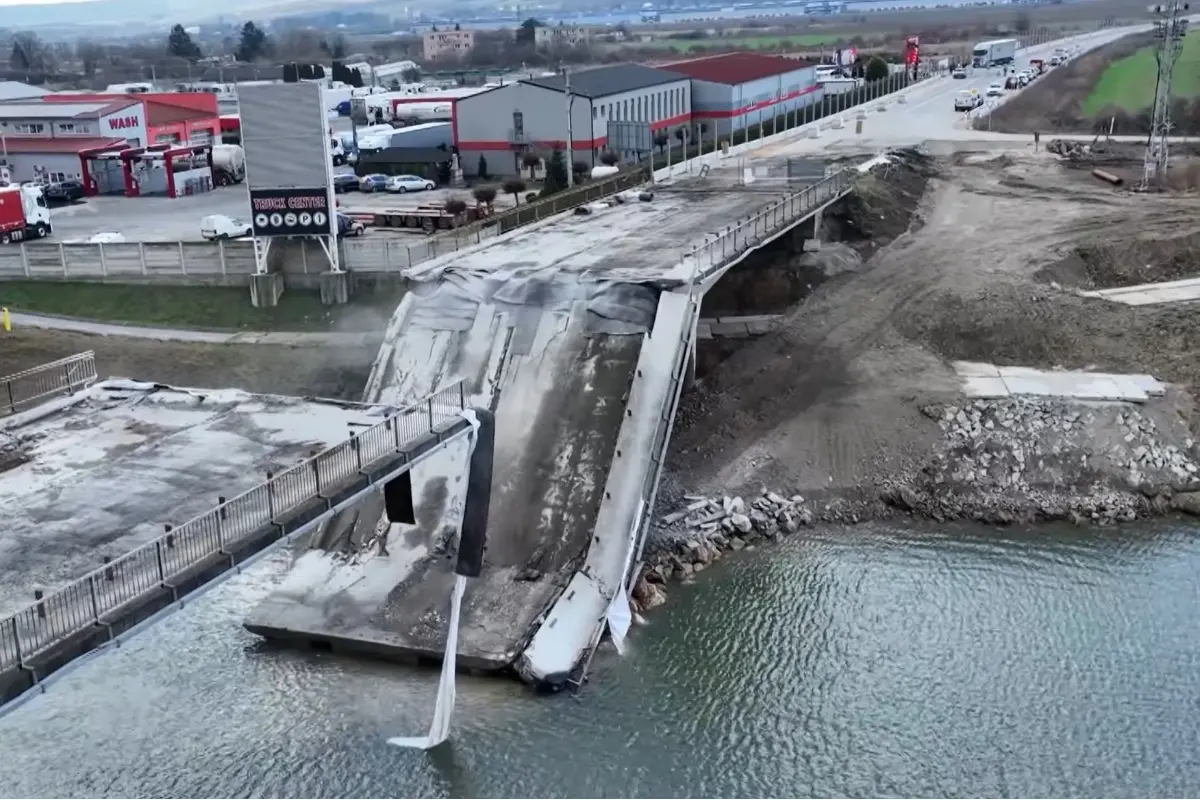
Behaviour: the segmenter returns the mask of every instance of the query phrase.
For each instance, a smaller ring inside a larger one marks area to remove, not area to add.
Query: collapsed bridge
[[[507,235],[409,271],[413,287],[393,315],[366,390],[368,402],[400,406],[461,378],[470,407],[491,409],[496,419],[495,461],[485,569],[464,601],[457,663],[476,672],[514,669],[531,683],[558,686],[570,680],[602,634],[612,597],[626,591],[641,554],[680,394],[693,371],[702,294],[750,252],[790,232],[854,190],[855,170],[836,170],[798,182],[769,169],[744,170],[739,166],[656,187],[653,202],[612,203]],[[465,455],[447,451],[412,470],[416,525],[391,524],[379,499],[364,501],[353,524],[386,538],[386,546],[368,551],[318,537],[277,591],[252,613],[245,625],[258,634],[399,659],[440,659],[445,647],[445,606],[455,577],[448,547],[462,514]]]

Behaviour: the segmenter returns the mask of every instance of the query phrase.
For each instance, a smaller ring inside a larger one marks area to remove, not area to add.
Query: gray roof
[[[683,74],[636,64],[618,64],[570,73],[571,93],[590,98],[597,98],[656,86],[668,83],[690,80]],[[556,91],[563,91],[565,82],[562,74],[548,77],[528,79],[521,82]]]
[[[50,93],[47,90],[27,84],[15,81],[0,81],[0,102],[38,98]]]
[[[111,104],[107,102],[79,103],[14,103],[0,103],[0,118],[7,119],[68,119],[95,114]]]

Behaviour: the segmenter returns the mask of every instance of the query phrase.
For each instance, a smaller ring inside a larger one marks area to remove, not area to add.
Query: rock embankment
[[[921,409],[942,430],[942,445],[915,477],[891,486],[883,495],[889,506],[936,520],[968,518],[995,523],[1065,520],[1105,523],[1130,520],[1166,509],[1158,497],[1170,498],[1174,493],[1200,490],[1200,468],[1194,443],[1182,422],[1167,413],[1156,414],[1126,403],[1085,403],[1045,398],[1016,397],[992,400],[975,400],[959,405],[931,405]]]
[[[966,519],[995,524],[1064,520],[1080,524],[1111,524],[1176,511],[1200,515],[1200,452],[1181,416],[1168,404],[1100,403],[1025,396],[927,405],[920,410],[940,434],[925,461],[872,485],[855,487],[839,496],[826,491],[763,490],[756,497],[686,495],[675,510],[661,518],[651,536],[646,565],[633,593],[638,610],[653,608],[665,600],[664,584],[702,570],[726,553],[781,539],[814,522],[855,523],[869,519],[912,516],[938,521]]]

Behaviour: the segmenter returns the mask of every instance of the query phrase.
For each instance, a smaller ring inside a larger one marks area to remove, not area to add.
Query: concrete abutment
[[[284,292],[285,284],[283,274],[270,272],[263,274],[258,274],[251,276],[250,287],[251,301],[254,308],[272,308],[277,306]]]

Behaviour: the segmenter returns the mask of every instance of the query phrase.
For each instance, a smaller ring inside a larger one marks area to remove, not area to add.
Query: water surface
[[[1200,795],[1200,538],[1193,529],[1166,524],[1120,530],[1040,529],[1036,531],[872,526],[822,530],[736,556],[670,592],[670,603],[633,634],[632,651],[622,659],[608,649],[597,656],[590,685],[579,696],[536,697],[514,682],[463,679],[451,747],[432,756],[387,747],[387,736],[420,734],[429,725],[435,673],[267,647],[239,624],[287,566],[279,553],[108,654],[94,658],[0,721],[0,796],[452,796],[1157,796]]]

